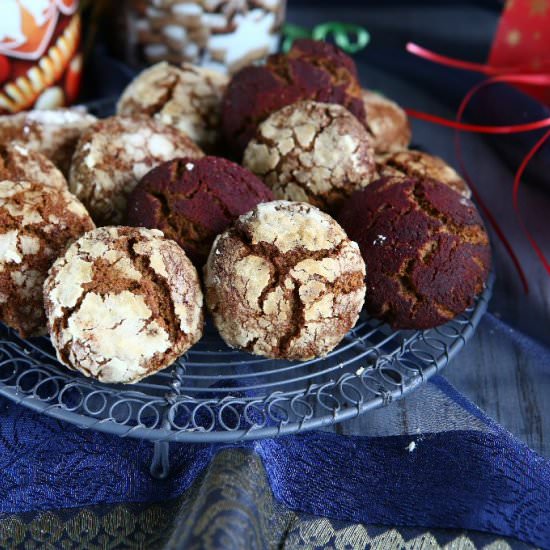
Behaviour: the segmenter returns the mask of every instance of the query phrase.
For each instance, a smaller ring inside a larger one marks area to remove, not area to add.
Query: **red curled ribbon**
[[[451,67],[479,72],[494,76],[474,86],[466,95],[461,103],[455,121],[411,109],[405,111],[412,117],[453,128],[458,131],[465,131],[489,134],[509,134],[532,131],[543,128],[550,128],[550,117],[537,121],[513,125],[498,126],[467,124],[460,122],[467,106],[478,91],[484,87],[498,83],[521,84],[528,84],[536,86],[550,86],[550,74],[522,74],[529,69],[521,66],[505,68],[467,62],[440,55],[412,43],[408,43],[406,48],[410,53],[431,61]],[[519,188],[523,174],[529,162],[542,147],[550,137],[550,130],[540,138],[523,159],[514,177],[512,196],[514,209],[520,225],[530,244],[546,271],[550,275],[550,264],[523,220],[519,206]],[[510,256],[521,279],[525,292],[528,292],[528,283],[521,265],[512,247],[489,208],[484,203],[465,167],[463,161],[460,140],[460,135],[457,131],[455,138],[456,153],[464,176],[471,188],[476,199]],[[548,63],[550,69],[550,59]]]
[[[518,74],[523,75],[532,71],[532,67],[525,65],[506,67],[497,67],[485,64],[474,63],[456,59],[433,52],[414,43],[408,42],[405,49],[410,53],[428,60],[437,63],[450,67],[482,73],[488,75]],[[539,68],[546,68],[547,64],[550,68],[550,60],[544,60]]]

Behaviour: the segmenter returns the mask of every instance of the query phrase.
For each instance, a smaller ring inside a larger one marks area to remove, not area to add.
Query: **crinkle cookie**
[[[68,190],[68,183],[63,175],[50,160],[40,153],[26,148],[17,144],[12,146],[3,144],[0,144],[0,181],[4,180],[19,181],[28,181],[41,184],[45,186],[63,190]]]
[[[46,319],[44,313],[42,288],[49,269],[54,261],[70,243],[94,227],[92,220],[81,203],[66,190],[44,187],[41,183],[5,180],[0,182],[0,320],[17,330],[23,338],[39,335],[46,333]]]
[[[222,109],[222,131],[227,144],[239,158],[249,142],[254,136],[258,125],[274,112],[283,107],[302,100],[314,100],[319,102],[341,104],[354,114],[361,123],[365,123],[365,111],[356,69],[354,61],[342,51],[329,43],[304,39],[295,41],[288,55],[280,54],[268,56],[265,65],[246,67],[234,75],[228,86],[224,97]]]
[[[407,115],[403,109],[395,102],[378,93],[363,89],[362,96],[367,118],[367,128],[373,139],[374,151],[378,154],[406,149],[409,145],[411,140],[411,131]]]
[[[472,202],[437,180],[395,176],[382,178],[352,196],[342,206],[338,219],[351,238],[358,242],[367,266],[367,288],[366,309],[373,316],[384,320],[397,329],[427,329],[449,321],[472,304],[475,296],[483,290],[490,269],[491,257],[489,239],[478,211]]]
[[[468,185],[452,167],[439,157],[415,150],[406,150],[379,156],[376,160],[378,174],[383,177],[386,176],[406,176],[418,178],[431,178],[445,184],[466,198],[471,198],[472,193]]]
[[[243,158],[243,165],[263,179],[267,186],[273,190],[276,198],[307,202],[325,210],[334,208],[353,192],[368,185],[375,175],[375,162],[371,139],[363,125],[341,105],[304,101],[285,107],[274,113],[258,127],[256,137],[250,141]]]
[[[184,132],[194,141],[206,150],[212,150],[219,142],[219,129],[222,97],[228,82],[228,77],[211,70],[185,63],[180,66],[171,65],[165,62],[161,62],[145,70],[126,88],[117,106],[118,115],[148,114],[168,125],[174,126]]]
[[[229,346],[246,350],[252,353],[274,358],[304,360],[328,354],[356,323],[365,298],[365,265],[356,243],[350,241],[340,226],[329,216],[309,204],[283,201],[274,201],[258,205],[253,211],[240,217],[235,225],[216,239],[205,267],[205,282],[207,303],[221,336]]]
[[[197,160],[187,159],[177,159],[164,163],[151,171],[143,178],[129,198],[127,221],[129,225],[161,229],[168,238],[175,240],[186,252],[195,265],[203,267],[215,237],[226,229],[240,215],[249,211],[259,203],[274,200],[271,191],[255,176],[247,170],[232,162],[222,158],[207,156]]]
[[[173,241],[164,238],[161,231],[124,227],[104,227],[88,233],[78,240],[54,263],[44,287],[44,298],[51,337],[59,359],[63,364],[86,375],[107,383],[132,383],[167,367],[201,338],[203,325],[203,298],[197,272],[181,248]]]
[[[97,120],[94,116],[86,113],[83,109],[73,109],[45,110],[37,110],[9,115],[0,116],[0,143],[15,145],[19,145],[29,150],[41,153],[54,163],[67,177],[72,157],[77,142],[82,132]]]
[[[115,116],[97,122],[84,133],[78,143],[72,162],[69,181],[70,189],[86,206],[98,225],[118,224],[123,221],[127,206],[127,198],[139,181],[149,170],[165,161],[180,157],[198,158],[203,156],[202,151],[181,131],[163,124],[146,116],[126,117]]]

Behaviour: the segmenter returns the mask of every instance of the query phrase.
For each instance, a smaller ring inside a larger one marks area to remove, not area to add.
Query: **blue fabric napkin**
[[[293,511],[350,522],[404,527],[455,528],[474,530],[511,537],[545,548],[550,548],[550,462],[536,454],[484,414],[439,375],[409,398],[418,403],[406,426],[390,424],[376,428],[368,437],[353,437],[317,432],[235,445],[253,451],[262,458],[275,499]],[[119,503],[161,502],[176,497],[189,488],[218,452],[232,446],[212,445],[172,445],[170,478],[158,481],[148,473],[153,449],[149,443],[130,439],[123,440],[97,432],[86,431],[32,412],[1,398],[0,431],[0,513],[19,513]],[[513,333],[514,344],[519,352],[536,356],[543,365],[550,365],[550,352],[527,337]],[[492,332],[492,338],[509,338],[510,332],[506,325],[488,315],[479,330]]]

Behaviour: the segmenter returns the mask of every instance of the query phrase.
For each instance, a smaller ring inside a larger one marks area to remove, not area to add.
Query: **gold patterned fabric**
[[[482,533],[440,530],[402,529],[346,523],[297,514],[274,499],[260,458],[249,450],[227,449],[218,454],[205,472],[186,493],[176,500],[148,505],[119,505],[111,507],[92,507],[74,510],[50,511],[36,514],[0,515],[0,549],[84,549],[88,550],[129,549],[196,550],[200,549],[231,550],[255,549],[314,550],[320,549],[349,550],[361,549],[382,550],[477,550],[522,550],[533,547],[508,539],[497,538]]]

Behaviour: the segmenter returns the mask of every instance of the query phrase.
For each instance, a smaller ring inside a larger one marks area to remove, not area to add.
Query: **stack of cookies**
[[[465,181],[441,159],[408,148],[412,136],[405,113],[396,103],[377,93],[361,89],[353,60],[329,44],[300,40],[287,55],[272,55],[264,66],[246,66],[230,79],[204,68],[162,62],[139,75],[122,94],[116,116],[100,121],[80,111],[39,112],[0,118],[0,133],[10,145],[0,149],[0,319],[26,337],[49,333],[61,363],[106,383],[132,383],[168,366],[202,337],[204,319],[203,300],[223,340],[232,347],[276,359],[306,360],[330,353],[354,326],[362,310],[398,329],[427,329],[446,322],[465,310],[484,286],[491,265],[489,239]]]
[[[277,49],[280,31],[284,18],[286,0],[200,0],[191,2],[187,0],[131,0],[127,2],[124,26],[125,48],[138,51],[126,51],[126,58],[142,60],[149,64],[164,61],[175,63],[188,62],[202,65],[218,71],[232,73],[253,62],[264,58]]]

